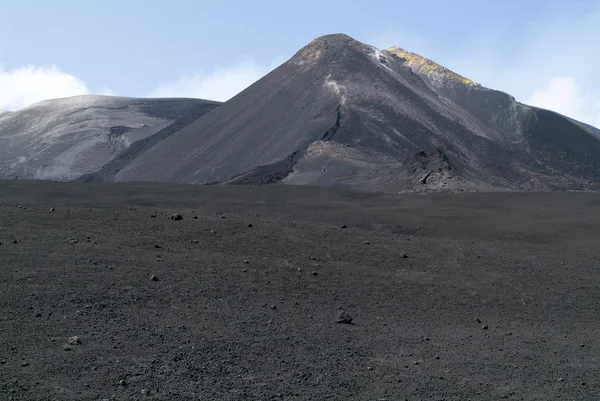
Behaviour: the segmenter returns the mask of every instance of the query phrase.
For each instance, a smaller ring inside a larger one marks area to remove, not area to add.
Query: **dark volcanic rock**
[[[339,313],[336,320],[337,323],[346,324],[351,324],[353,321],[353,319],[351,315],[346,312],[343,311]]]
[[[137,155],[134,163],[125,163],[103,177],[107,180],[140,180],[203,183],[265,184],[274,183],[353,187],[367,190],[392,191],[471,190],[507,188],[521,190],[584,189],[600,187],[600,138],[593,129],[554,113],[521,104],[507,94],[485,88],[422,57],[396,47],[381,51],[344,35],[328,35],[314,40],[285,63],[232,99],[169,136],[156,145]]]

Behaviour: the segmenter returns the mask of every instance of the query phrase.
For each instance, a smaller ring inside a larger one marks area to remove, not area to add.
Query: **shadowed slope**
[[[395,48],[381,51],[344,35],[330,35],[316,39],[281,66],[217,109],[172,135],[104,179],[120,181],[137,180],[201,183],[225,182],[306,184],[328,186],[342,185],[364,189],[390,191],[452,189],[500,189],[540,190],[594,188],[600,180],[600,140],[587,129],[556,114],[520,104],[507,94],[485,88],[420,56]],[[418,185],[419,179],[401,167],[404,162],[420,152],[431,153],[437,149],[444,153],[454,171],[435,185]]]

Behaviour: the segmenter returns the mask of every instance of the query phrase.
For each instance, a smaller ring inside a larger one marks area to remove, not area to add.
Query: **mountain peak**
[[[351,48],[367,52],[371,52],[373,47],[363,43],[345,34],[337,33],[339,34],[330,34],[318,37],[312,41],[307,45],[298,51],[292,60],[299,65],[309,65],[315,62],[319,59],[326,53],[331,54],[346,49]]]
[[[455,81],[459,81],[467,85],[480,85],[473,81],[454,72],[418,54],[407,51],[397,46],[394,46],[384,51],[400,59],[408,66],[416,72],[417,72],[434,79],[438,78],[447,79]]]

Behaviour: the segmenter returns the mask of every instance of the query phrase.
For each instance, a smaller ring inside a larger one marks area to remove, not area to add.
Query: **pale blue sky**
[[[397,45],[431,58],[485,85],[507,91],[522,101],[534,101],[594,124],[600,124],[600,85],[595,75],[600,61],[600,3],[596,0],[509,0],[347,1],[195,0],[147,1],[133,0],[21,0],[0,0],[0,109],[15,109],[41,99],[82,92],[111,93],[126,96],[169,95],[209,97],[225,100],[286,59],[314,38],[327,33],[345,33],[380,48]]]

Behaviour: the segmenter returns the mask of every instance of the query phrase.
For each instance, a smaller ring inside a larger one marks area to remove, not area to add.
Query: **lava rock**
[[[336,321],[339,324],[352,324],[353,320],[352,316],[346,312],[344,311],[343,311],[338,314]]]
[[[81,339],[77,336],[73,336],[68,339],[68,343],[71,345],[78,345],[82,344]]]

